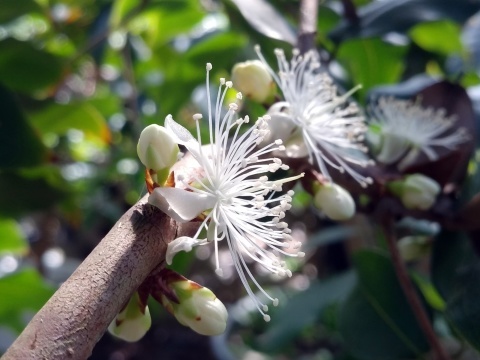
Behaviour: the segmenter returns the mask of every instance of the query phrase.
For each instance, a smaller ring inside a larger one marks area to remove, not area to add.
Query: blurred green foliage
[[[124,211],[144,195],[143,170],[136,156],[136,142],[141,129],[149,123],[162,123],[167,113],[191,128],[191,115],[204,110],[203,88],[206,62],[213,63],[212,80],[228,76],[235,62],[254,58],[253,46],[259,43],[267,59],[272,60],[275,46],[290,50],[297,34],[299,1],[271,0],[240,1],[222,0],[1,0],[0,5],[0,294],[0,354],[13,341],[2,333],[18,333],[58,286],[106,233]],[[189,268],[236,305],[230,333],[214,342],[214,352],[221,358],[257,351],[267,358],[282,353],[297,359],[392,359],[421,358],[429,348],[399,288],[389,258],[378,251],[385,246],[376,231],[354,230],[346,226],[333,227],[311,209],[308,194],[300,191],[293,210],[309,237],[311,258],[297,279],[303,286],[273,287],[287,300],[272,316],[272,324],[264,325],[237,301],[242,288],[235,283],[223,287],[212,277],[208,262],[199,262],[189,253],[176,265],[186,272]],[[401,94],[405,87],[400,83],[418,75],[454,80],[473,94],[480,84],[479,42],[467,35],[474,22],[467,22],[480,8],[479,3],[467,0],[418,0],[356,1],[358,22],[344,14],[341,1],[331,0],[320,3],[317,43],[323,59],[341,85],[363,84],[356,98],[363,105],[369,92],[382,85],[391,85],[393,94]],[[432,318],[447,324],[442,336],[480,349],[479,260],[464,235],[440,232],[432,253],[432,281],[422,274],[419,289]],[[146,359],[160,352],[166,358],[176,358],[184,344],[181,340],[158,341],[160,330],[146,338],[135,358]],[[91,358],[106,358],[117,349],[132,349],[104,338]],[[468,181],[470,197],[480,191],[477,159],[473,159]],[[351,267],[345,249],[357,248],[352,242],[375,248],[356,253]],[[168,317],[155,310],[154,327],[173,326]],[[242,112],[262,116],[263,108],[247,101]],[[472,96],[478,121],[480,117],[480,97]],[[244,340],[227,340],[234,333],[242,335]],[[192,335],[184,330],[175,334],[190,339]]]

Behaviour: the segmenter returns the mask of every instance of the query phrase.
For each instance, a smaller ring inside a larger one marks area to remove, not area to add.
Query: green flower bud
[[[177,160],[179,149],[173,138],[170,134],[164,127],[154,124],[145,127],[140,136],[137,147],[137,152],[141,161],[147,168],[158,172],[165,169],[169,169]]]
[[[397,243],[398,248],[401,256],[405,261],[413,261],[418,259],[428,253],[430,246],[429,238],[425,236],[408,236],[400,239]]]
[[[235,64],[232,70],[232,80],[234,87],[247,97],[259,103],[265,103],[273,99],[276,90],[276,86],[271,75],[263,63],[258,60],[253,60]]]
[[[169,286],[178,299],[178,303],[170,299],[166,296],[162,295],[162,303],[169,312],[172,313],[181,324],[189,327],[196,332],[202,335],[213,336],[221,334],[225,331],[227,322],[228,314],[226,308],[210,289],[204,287],[190,280],[185,279],[183,280],[170,282]]]
[[[134,342],[140,340],[150,328],[151,324],[151,319],[148,306],[142,304],[138,294],[136,291],[124,309],[119,313],[111,323],[108,328],[109,333],[123,340],[130,342]]]
[[[415,209],[426,210],[430,209],[435,202],[438,194],[440,193],[441,189],[440,185],[434,180],[422,174],[414,174],[412,175],[408,175],[403,181],[395,181],[388,184],[389,189],[400,198],[404,206],[409,209]]]
[[[338,221],[350,219],[355,213],[355,203],[350,193],[338,185],[333,183],[328,183],[324,184],[319,184],[318,189],[315,194],[314,199],[314,205],[325,213],[326,216],[333,220]]]

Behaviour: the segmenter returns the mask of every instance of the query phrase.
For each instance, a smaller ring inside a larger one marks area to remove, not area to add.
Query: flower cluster
[[[270,138],[281,138],[285,143],[287,157],[303,157],[308,156],[310,163],[316,163],[325,178],[330,179],[328,166],[349,174],[364,187],[371,183],[372,179],[359,173],[352,164],[364,167],[373,162],[366,156],[367,149],[362,143],[366,129],[363,117],[359,115],[359,108],[353,103],[347,103],[349,96],[357,90],[359,85],[340,97],[337,89],[329,75],[321,71],[317,53],[312,50],[302,55],[295,49],[292,59],[288,62],[283,51],[278,49],[275,52],[278,62],[279,71],[277,75],[268,64],[257,46],[256,51],[260,59],[265,65],[282,91],[285,101],[274,104],[268,112],[272,119],[269,125],[271,132]]]
[[[297,179],[303,175],[271,181],[266,174],[275,172],[280,169],[288,171],[288,167],[270,153],[285,150],[281,140],[276,140],[261,148],[257,148],[269,133],[268,126],[269,117],[265,116],[257,120],[255,124],[242,131],[249,122],[249,117],[236,119],[237,103],[229,104],[227,113],[222,114],[222,106],[228,89],[232,87],[232,83],[221,79],[215,106],[212,107],[209,83],[209,73],[212,68],[211,64],[207,64],[206,84],[208,103],[208,117],[209,139],[208,144],[202,144],[200,129],[201,114],[193,115],[197,128],[197,138],[193,137],[189,131],[173,120],[171,114],[165,119],[165,127],[176,143],[187,148],[202,170],[203,174],[190,183],[177,175],[174,182],[182,187],[156,187],[149,196],[149,203],[157,207],[179,222],[187,222],[197,218],[204,219],[194,237],[180,237],[169,244],[167,255],[167,262],[171,262],[173,255],[179,251],[189,251],[194,246],[213,243],[215,250],[216,273],[221,276],[222,270],[219,260],[219,242],[225,240],[229,248],[235,267],[242,282],[260,312],[267,322],[270,318],[266,313],[269,308],[255,294],[248,283],[252,283],[276,306],[279,300],[269,296],[256,280],[247,264],[250,259],[255,261],[274,274],[291,276],[291,272],[279,255],[298,257],[305,255],[299,251],[300,244],[291,237],[287,222],[281,221],[290,207],[293,191],[279,194],[283,184]],[[241,99],[241,94],[237,93],[237,99]]]

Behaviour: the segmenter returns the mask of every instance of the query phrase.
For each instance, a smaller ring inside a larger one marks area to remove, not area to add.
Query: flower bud
[[[346,220],[351,218],[355,212],[355,202],[348,191],[336,184],[332,183],[328,183],[324,184],[320,184],[314,196],[314,205],[325,213],[326,216],[333,220]]]
[[[389,189],[400,198],[404,206],[409,209],[415,209],[426,210],[430,209],[435,202],[438,195],[441,189],[440,185],[434,180],[422,174],[414,174],[408,176],[402,181],[396,181],[389,184]]]
[[[154,124],[145,127],[140,136],[137,147],[137,152],[141,161],[147,168],[158,172],[165,169],[169,169],[177,160],[179,152],[178,146],[174,141],[172,137],[164,127]]]
[[[258,60],[245,61],[247,62],[237,63],[232,70],[232,80],[234,87],[247,97],[259,103],[265,103],[272,99],[275,93],[276,87],[272,77],[263,63]]]
[[[401,257],[406,261],[413,261],[418,259],[428,253],[430,246],[429,238],[425,236],[408,236],[400,239],[397,244]]]
[[[171,281],[168,285],[175,295],[179,303],[174,301],[169,297],[162,295],[161,300],[164,307],[171,313],[172,313],[181,324],[189,327],[196,332],[202,335],[213,336],[222,334],[226,328],[228,314],[224,305],[215,295],[211,290],[182,277],[184,279],[177,281]]]
[[[109,333],[123,340],[130,342],[134,342],[140,340],[150,328],[151,324],[151,319],[148,306],[142,304],[138,294],[136,291],[124,309],[119,313],[111,323],[108,328]]]

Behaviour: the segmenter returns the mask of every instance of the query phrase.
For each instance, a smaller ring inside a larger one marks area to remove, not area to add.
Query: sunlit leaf
[[[0,298],[0,323],[7,325],[20,332],[26,324],[23,316],[35,313],[41,308],[54,292],[54,290],[51,286],[47,285],[36,271],[31,269],[26,269],[17,273],[0,278],[0,294],[4,294]]]
[[[14,220],[10,219],[0,219],[0,254],[4,252],[20,254],[24,254],[28,249],[28,245],[24,237],[21,232],[20,228]]]
[[[438,21],[432,22],[421,23],[417,25],[410,30],[410,36],[417,44],[426,50],[447,55],[454,53],[460,53],[462,50],[462,45],[460,39],[460,27],[451,21]]]
[[[82,131],[87,135],[101,140],[108,143],[111,137],[110,132],[104,117],[92,104],[85,102],[79,102],[64,105],[58,104],[54,104],[39,112],[33,114],[29,117],[32,123],[42,134],[52,133],[62,135],[71,129],[76,129]]]
[[[406,48],[402,46],[396,46],[386,43],[381,40],[376,38],[364,39],[352,40],[342,43],[338,52],[338,60],[344,65],[355,84],[361,84],[362,88],[359,92],[362,98],[370,88],[376,85],[393,83],[399,80],[404,65],[402,61]]]

